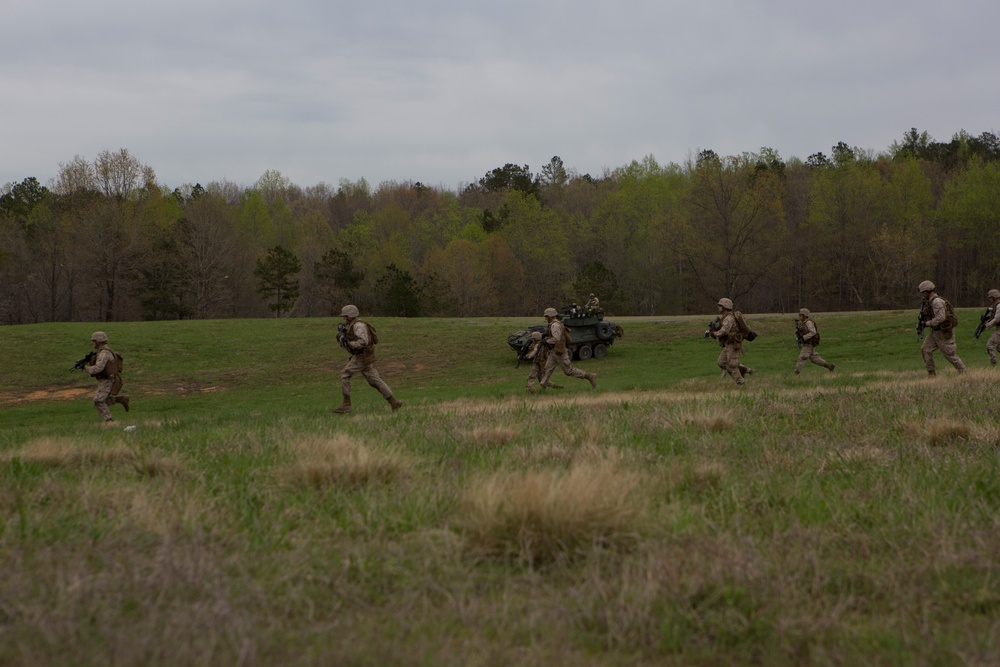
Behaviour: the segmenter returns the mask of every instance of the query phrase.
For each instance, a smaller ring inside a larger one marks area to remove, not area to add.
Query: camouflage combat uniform
[[[357,311],[355,307],[354,314],[346,323],[346,346],[351,355],[340,376],[343,400],[343,404],[334,412],[346,413],[352,410],[351,393],[351,377],[359,372],[370,386],[376,389],[395,412],[403,403],[395,398],[392,391],[382,379],[374,365],[375,357],[372,331],[368,324],[356,318]],[[337,338],[339,343],[342,339],[342,335],[338,333]],[[345,307],[345,311],[351,307]]]
[[[740,358],[742,351],[742,338],[733,311],[726,311],[717,329],[711,332],[712,337],[717,338],[722,349],[716,363],[723,371],[728,373],[739,387],[745,384],[744,375],[749,373],[749,368],[740,364]]]
[[[571,365],[570,352],[566,344],[571,341],[569,334],[565,326],[555,315],[554,309],[546,309],[553,315],[546,315],[548,322],[548,327],[544,341],[549,348],[540,384],[544,387],[553,387],[551,377],[557,364],[567,376],[588,380],[593,388],[596,388],[596,374],[586,372]]]
[[[988,341],[986,347],[991,364],[995,366],[997,363],[997,351],[1000,346],[1000,301],[995,301],[991,304],[992,312],[985,323],[986,330],[993,327],[993,332]]]
[[[806,361],[808,361],[832,371],[834,370],[834,365],[827,362],[816,352],[816,347],[818,346],[819,336],[815,323],[808,316],[803,320],[800,319],[799,326],[803,343],[797,361],[795,370],[795,374],[799,374],[804,366]]]
[[[110,406],[120,403],[128,412],[129,406],[129,397],[125,395],[117,395],[123,383],[117,371],[117,363],[115,355],[105,342],[98,342],[95,348],[97,353],[92,364],[84,366],[88,373],[97,379],[98,383],[93,402],[98,413],[105,422],[113,421]]]
[[[941,328],[947,317],[945,301],[940,295],[935,293],[925,299],[921,309],[921,316],[927,327],[932,330],[926,337],[921,347],[921,351],[927,372],[931,375],[935,375],[935,362],[932,354],[937,349],[941,350],[943,356],[956,368],[959,373],[964,373],[966,368],[963,362],[957,355],[957,346],[953,330],[949,328]]]
[[[526,387],[529,392],[535,393],[534,385],[536,381],[540,379],[544,372],[544,367],[547,361],[548,355],[548,351],[539,335],[539,338],[533,342],[524,358],[531,360],[532,364],[527,380]]]

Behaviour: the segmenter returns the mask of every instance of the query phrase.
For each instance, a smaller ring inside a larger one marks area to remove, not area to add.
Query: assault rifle
[[[797,341],[798,346],[801,350],[804,344],[804,336],[801,325],[801,320],[797,319],[795,321],[795,333]]]
[[[976,329],[974,333],[974,336],[977,340],[985,330],[986,326],[986,322],[990,319],[991,309],[995,306],[991,306],[986,308],[985,312],[980,316],[980,322]]]
[[[91,350],[87,355],[75,362],[74,366],[69,369],[70,371],[77,370],[83,370],[88,363],[92,363],[96,356],[96,351]]]
[[[931,319],[934,316],[928,300],[923,300],[918,315],[916,329],[918,340],[922,340],[924,336],[924,332],[926,327],[926,321]]]
[[[348,344],[347,331],[347,326],[342,322],[337,325],[339,334],[338,337],[340,346],[346,350],[352,352]]]
[[[704,334],[703,338],[706,339],[710,338],[711,332],[718,329],[721,324],[721,316],[717,316],[714,320],[709,322],[707,326],[708,327]]]

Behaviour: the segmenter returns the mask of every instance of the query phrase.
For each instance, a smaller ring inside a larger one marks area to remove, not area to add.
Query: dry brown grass
[[[137,454],[122,444],[106,445],[79,441],[66,438],[46,438],[32,440],[19,449],[5,453],[3,460],[10,461],[16,459],[22,462],[51,467],[89,467],[112,466],[127,464],[134,464],[139,460]]]
[[[576,464],[569,470],[515,473],[501,472],[481,480],[474,481],[465,493],[458,522],[470,551],[477,556],[496,557],[528,563],[541,563],[578,555],[597,546],[621,547],[635,542],[641,522],[640,475],[607,461]]]
[[[287,474],[293,483],[304,483],[316,489],[332,486],[362,486],[374,483],[392,483],[409,477],[412,472],[412,465],[407,458],[398,453],[372,448],[345,435],[339,435],[331,438],[318,436],[303,439],[289,444],[295,460]]]
[[[967,423],[945,418],[929,420],[926,425],[926,435],[931,446],[944,446],[968,443],[972,433],[972,427]]]
[[[481,446],[491,446],[498,447],[505,446],[516,440],[521,431],[509,426],[485,426],[481,427],[477,427],[467,430],[460,430],[456,432],[456,436],[472,445]]]
[[[681,411],[678,417],[679,422],[689,427],[712,433],[720,433],[730,431],[735,427],[736,419],[731,410],[714,405],[694,405]]]

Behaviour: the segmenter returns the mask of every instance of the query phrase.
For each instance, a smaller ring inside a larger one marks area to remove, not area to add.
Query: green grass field
[[[810,365],[795,377],[794,315],[750,317],[761,338],[747,345],[746,363],[757,370],[742,390],[718,373],[716,343],[701,339],[708,317],[612,318],[626,330],[605,359],[577,363],[598,375],[598,386],[563,377],[565,389],[529,396],[505,336],[541,319],[371,319],[380,336],[377,367],[405,406],[395,415],[377,393],[355,377],[353,415],[334,415],[345,356],[334,341],[335,319],[36,325],[2,328],[9,352],[0,380],[0,665],[996,665],[1000,654],[1000,427],[996,414],[1000,377],[971,333],[980,311],[960,310],[959,351],[970,371],[961,377],[938,355],[938,377],[927,379],[914,330],[915,311],[815,315],[824,339],[820,351],[837,372]],[[113,407],[119,428],[103,430],[91,402],[95,381],[68,368],[87,351],[92,330],[107,330],[112,348],[123,354],[132,412]]]

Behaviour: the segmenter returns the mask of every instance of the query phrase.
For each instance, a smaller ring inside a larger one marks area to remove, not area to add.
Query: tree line
[[[523,316],[598,294],[607,311],[620,315],[707,313],[719,296],[728,296],[747,312],[792,312],[803,306],[819,311],[909,308],[917,303],[916,284],[929,277],[956,306],[981,305],[986,291],[998,285],[996,258],[1000,255],[1000,139],[988,131],[977,136],[961,131],[944,143],[912,128],[880,154],[838,142],[829,153],[785,160],[772,148],[725,157],[705,149],[681,164],[660,165],[651,155],[595,177],[567,168],[557,155],[536,174],[526,165],[506,164],[453,191],[412,182],[383,182],[373,189],[364,179],[301,188],[276,171],[266,171],[251,188],[225,181],[169,188],[157,182],[154,170],[124,149],[102,152],[92,161],[76,156],[45,186],[32,177],[0,188],[0,323],[335,315],[347,301],[380,316]]]

